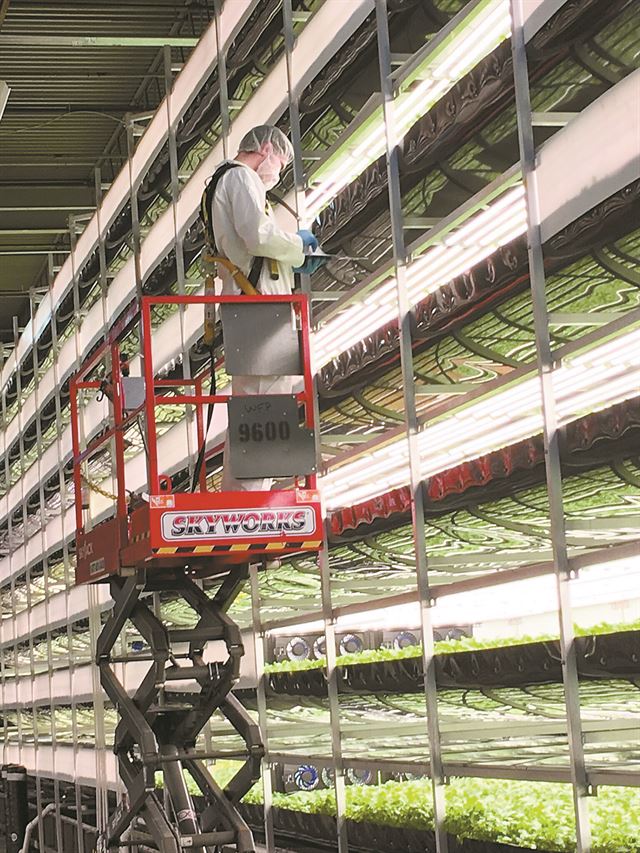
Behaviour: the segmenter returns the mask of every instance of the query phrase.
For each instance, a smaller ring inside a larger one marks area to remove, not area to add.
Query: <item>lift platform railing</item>
[[[171,380],[153,379],[153,364],[151,313],[153,307],[159,305],[220,305],[223,312],[224,306],[246,308],[251,306],[262,307],[269,306],[277,308],[289,305],[298,324],[300,339],[301,370],[304,382],[303,390],[295,395],[297,403],[303,406],[305,424],[310,429],[314,428],[313,396],[309,335],[309,312],[308,297],[300,294],[291,295],[227,296],[194,296],[144,297],[142,303],[143,342],[146,386],[154,388],[154,394],[146,396],[147,429],[152,435],[155,431],[155,407],[168,403],[165,397],[155,391],[172,387],[187,386],[199,380]],[[205,405],[228,404],[231,394],[204,394],[200,383],[193,394],[179,394],[171,398],[171,404],[192,405],[196,407],[198,426],[198,440],[203,441],[203,412]],[[150,443],[148,449],[150,490],[156,495],[160,490],[156,443]],[[315,489],[315,474],[305,476],[305,488]],[[204,476],[200,482],[201,491],[207,491]],[[248,349],[253,342],[247,340],[243,343]]]
[[[139,312],[131,311],[119,322],[73,378],[70,386],[71,402],[77,544],[77,582],[95,582],[145,564],[166,568],[184,563],[185,554],[196,560],[197,574],[215,573],[216,564],[245,563],[247,556],[317,550],[321,537],[321,514],[315,474],[313,385],[310,362],[308,298],[298,294],[278,296],[189,296],[143,297]],[[171,304],[185,309],[218,304],[225,327],[225,370],[233,376],[262,371],[254,375],[296,375],[300,388],[290,395],[260,395],[237,397],[230,393],[205,392],[206,375],[190,378],[157,376],[167,363],[154,363],[152,311]],[[294,486],[278,490],[220,492],[209,489],[205,465],[201,465],[193,491],[173,491],[170,475],[161,471],[157,407],[190,406],[194,419],[172,427],[183,446],[188,428],[198,449],[205,450],[211,406],[227,406],[229,417],[229,464],[237,478],[286,477]],[[111,419],[96,436],[85,442],[79,394],[103,391],[110,399]],[[128,483],[125,433],[137,424],[142,431],[147,471],[146,490],[137,482],[135,494]],[[122,342],[139,322],[141,333],[141,376],[133,376]],[[103,466],[110,452],[113,493],[92,482],[87,472],[89,463],[102,455]],[[101,496],[102,517],[95,524],[86,498],[87,485]],[[96,378],[97,368],[106,363],[103,376]],[[104,507],[110,496],[114,505]]]

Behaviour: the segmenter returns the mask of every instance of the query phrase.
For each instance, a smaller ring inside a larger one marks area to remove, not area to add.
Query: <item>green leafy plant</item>
[[[451,654],[459,652],[514,646],[529,643],[557,640],[558,636],[548,634],[533,636],[526,635],[516,638],[499,638],[487,640],[480,640],[470,637],[435,642],[435,651],[439,654]],[[338,656],[336,662],[338,666],[345,666],[418,657],[422,656],[422,645],[416,645],[398,649],[367,649],[360,652]],[[573,626],[577,636],[592,636],[632,630],[640,630],[640,619],[633,622],[613,624],[604,622],[589,627]],[[265,672],[270,673],[302,671],[325,668],[327,660],[324,656],[316,660],[284,661],[265,665]]]
[[[446,789],[446,830],[460,839],[483,840],[542,850],[569,853],[575,849],[575,830],[571,787],[565,784],[460,778],[452,780]],[[347,817],[355,821],[425,830],[433,829],[431,782],[427,778],[404,782],[392,781],[372,786],[353,785],[347,788]],[[592,801],[590,810],[594,841],[592,853],[638,853],[640,849],[640,789],[603,787]],[[310,814],[336,815],[334,790],[274,794],[274,806]],[[261,793],[258,785],[245,798],[245,802],[261,803]]]

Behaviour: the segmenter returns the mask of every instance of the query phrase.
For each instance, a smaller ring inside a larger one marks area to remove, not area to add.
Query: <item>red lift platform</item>
[[[290,308],[298,323],[303,389],[295,395],[294,418],[303,410],[303,426],[279,417],[259,417],[260,411],[249,412],[249,419],[239,425],[238,439],[254,457],[270,457],[276,448],[287,450],[286,444],[295,444],[295,433],[311,436],[314,428],[313,386],[310,367],[308,303],[303,295],[250,297],[199,296],[143,297],[141,308],[143,336],[144,385],[131,375],[120,342],[138,321],[137,312],[130,312],[111,332],[105,342],[90,356],[71,381],[71,401],[77,541],[77,583],[101,581],[113,574],[125,574],[138,566],[149,570],[184,566],[186,557],[201,577],[233,563],[299,551],[318,551],[322,539],[320,501],[314,472],[297,476],[295,487],[269,491],[216,492],[207,486],[206,466],[202,464],[196,492],[172,492],[170,476],[160,472],[156,411],[159,406],[188,406],[194,408],[198,448],[205,443],[205,408],[239,402],[227,394],[206,394],[203,388],[206,379],[160,379],[155,377],[151,313],[154,306],[217,304],[251,311],[251,305],[262,308]],[[82,500],[93,481],[82,469],[112,442],[116,487],[114,515],[88,529],[86,522],[87,509]],[[79,396],[82,391],[100,393],[105,381],[90,378],[107,354],[110,358],[109,396],[112,403],[113,423],[82,447]],[[147,456],[148,492],[133,499],[127,485],[124,433],[143,416],[146,423],[144,443]],[[143,393],[145,402],[131,409],[127,408],[128,385],[138,400]],[[245,397],[245,408],[256,407]],[[268,406],[268,397],[259,399]]]
[[[98,840],[97,851],[115,851],[140,845],[164,853],[211,853],[220,849],[254,853],[253,836],[235,807],[258,777],[264,752],[258,727],[232,692],[244,652],[241,632],[227,612],[248,578],[249,565],[298,552],[318,552],[322,541],[322,514],[316,486],[313,385],[310,365],[308,300],[303,296],[200,296],[144,297],[117,322],[70,382],[76,525],[76,582],[109,584],[115,604],[98,639],[96,654],[102,685],[121,717],[113,745],[127,792]],[[173,377],[154,350],[154,312],[195,310],[191,306],[220,310],[225,337],[225,371],[232,376],[293,376],[300,387],[291,394],[239,396],[216,392],[211,376]],[[225,459],[235,479],[282,478],[287,487],[269,491],[214,491],[206,474],[207,437],[214,409],[228,408],[228,452]],[[245,750],[235,755],[242,765],[223,791],[215,782],[204,761],[229,756],[214,749],[204,752],[198,736],[213,713],[222,713],[245,741]],[[194,612],[194,627],[177,629],[164,623],[157,603],[164,598],[182,598]],[[148,661],[149,669],[133,696],[123,687],[114,665]],[[189,443],[199,451],[187,490],[174,489],[173,481],[183,476]],[[143,639],[122,655],[113,652],[129,621]],[[158,409],[183,407],[188,417],[167,427]],[[206,803],[198,815],[184,779],[187,770]],[[88,406],[94,397],[107,397],[109,416],[101,423]],[[212,660],[206,649],[209,641],[224,641],[225,660]],[[133,435],[141,439],[146,459],[146,472],[131,451]],[[130,363],[126,348],[136,345],[138,333],[141,344],[136,364]],[[162,774],[164,791],[156,787],[156,774]],[[207,592],[197,579],[209,579]]]

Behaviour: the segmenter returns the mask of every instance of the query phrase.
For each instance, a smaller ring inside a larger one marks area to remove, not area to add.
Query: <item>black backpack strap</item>
[[[200,213],[200,217],[204,226],[207,239],[212,250],[216,251],[215,237],[213,232],[212,213],[212,205],[215,192],[219,182],[224,175],[232,169],[241,167],[239,163],[224,163],[217,168],[206,186],[201,200]]]
[[[221,178],[231,169],[240,168],[240,164],[226,162],[217,168],[206,186],[202,197],[200,209],[200,218],[203,223],[208,244],[215,255],[218,251],[213,231],[212,212],[212,205],[216,189]],[[257,291],[258,285],[263,266],[264,258],[260,257],[254,257],[251,266],[249,274],[247,278]]]

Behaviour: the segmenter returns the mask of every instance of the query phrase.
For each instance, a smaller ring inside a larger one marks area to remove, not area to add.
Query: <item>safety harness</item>
[[[228,162],[218,167],[207,185],[202,197],[200,209],[200,217],[204,227],[207,247],[207,254],[205,258],[208,262],[215,262],[223,266],[230,272],[241,291],[247,295],[258,295],[258,284],[265,258],[255,257],[252,262],[248,277],[234,264],[229,260],[221,256],[216,244],[213,228],[212,213],[212,204],[217,187],[221,179],[226,173],[235,168],[243,168],[240,163]]]

